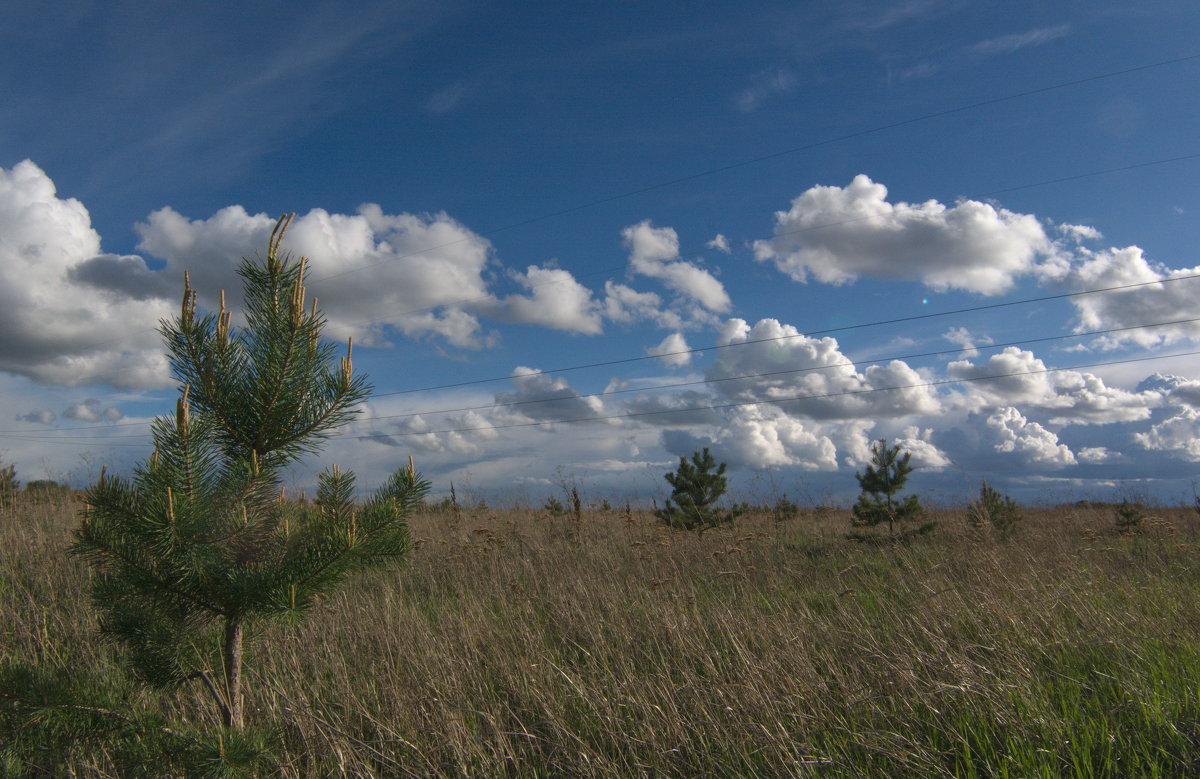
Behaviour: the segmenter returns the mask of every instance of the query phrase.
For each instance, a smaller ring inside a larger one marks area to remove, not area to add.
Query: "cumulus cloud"
[[[1061,468],[1076,464],[1075,456],[1065,444],[1059,444],[1057,435],[1035,422],[1031,422],[1014,407],[1009,406],[998,410],[986,418],[986,427],[991,435],[995,451],[1013,455],[1021,459],[1025,465],[1053,468]]]
[[[605,296],[603,306],[604,316],[610,320],[627,324],[642,321],[652,321],[665,328],[677,329],[683,326],[683,319],[675,312],[663,307],[661,297],[654,292],[639,292],[625,285],[608,280],[605,285]]]
[[[497,310],[502,317],[514,322],[533,324],[569,332],[595,335],[603,332],[602,305],[593,299],[591,291],[577,282],[571,273],[562,269],[529,266],[525,273],[513,273],[516,280],[533,293],[529,296],[511,295],[502,300]]]
[[[716,344],[724,347],[714,363],[705,373],[716,393],[734,402],[768,402],[792,415],[817,419],[891,418],[939,412],[940,401],[923,376],[902,361],[893,361],[885,365],[872,365],[860,373],[840,351],[837,339],[827,337],[818,339],[803,335],[793,326],[779,323],[776,319],[763,319],[751,328],[744,320],[733,318],[723,324]]]
[[[678,332],[674,332],[665,337],[660,343],[646,349],[646,355],[658,356],[661,363],[668,367],[682,367],[690,364],[692,356],[687,342],[682,334]]]
[[[1096,447],[1085,447],[1080,449],[1076,455],[1078,461],[1085,464],[1092,465],[1097,465],[1128,462],[1129,458],[1121,453],[1110,450],[1106,447],[1102,446]]]
[[[7,170],[0,168],[0,332],[0,369],[44,382],[71,385],[105,383],[119,387],[165,387],[169,375],[156,330],[158,319],[169,315],[175,305],[146,291],[140,278],[137,294],[108,294],[76,276],[98,263],[120,264],[126,260],[102,254],[99,234],[92,228],[87,209],[78,200],[58,197],[53,181],[33,162],[26,160]]]
[[[99,399],[88,399],[80,403],[74,404],[63,411],[63,417],[83,422],[118,421],[124,417],[124,413],[114,407],[102,408]]]
[[[1200,461],[1200,410],[1190,407],[1180,409],[1178,414],[1152,426],[1149,430],[1134,434],[1134,440],[1145,449],[1172,452],[1191,462]]]
[[[977,344],[990,344],[994,341],[986,335],[974,335],[966,327],[951,327],[947,332],[943,334],[942,338],[961,347],[965,357],[974,357],[978,355]]]
[[[828,284],[845,284],[863,276],[885,279],[919,281],[936,290],[959,289],[993,296],[1010,290],[1019,276],[1033,272],[1038,260],[1054,253],[1056,247],[1036,218],[972,200],[963,200],[951,207],[933,200],[918,204],[888,202],[886,187],[858,174],[847,187],[815,186],[792,201],[790,210],[777,212],[774,237],[754,242],[756,260],[773,263],[777,269],[802,283],[811,277]]]
[[[496,404],[504,407],[509,415],[517,418],[544,421],[568,420],[585,421],[602,415],[604,408],[602,399],[596,396],[582,397],[565,379],[545,374],[536,369],[520,366],[512,372],[510,377],[515,389],[509,393],[499,393],[495,396]]]
[[[909,426],[902,431],[901,435],[895,438],[892,443],[900,446],[902,450],[911,454],[913,464],[919,467],[931,469],[940,469],[952,465],[950,458],[935,445],[931,441],[934,432],[932,428],[919,428],[915,426]]]
[[[284,249],[310,259],[310,291],[317,296],[329,323],[325,334],[338,339],[351,336],[365,345],[386,345],[382,325],[390,325],[408,336],[439,335],[458,347],[483,346],[479,324],[470,306],[495,306],[483,274],[491,253],[491,244],[444,213],[431,215],[385,214],[378,205],[365,204],[354,215],[332,214],[317,208],[295,219],[287,231]],[[228,289],[235,303],[241,287],[233,273],[241,258],[258,247],[265,247],[275,220],[265,214],[250,215],[240,206],[230,206],[203,220],[190,220],[168,207],[154,212],[137,228],[142,238],[138,248],[167,261],[167,270],[173,279],[187,268],[204,304],[212,307],[221,288]]]
[[[654,228],[648,219],[621,231],[625,244],[630,251],[629,260],[631,272],[660,280],[672,291],[698,304],[709,311],[720,313],[728,310],[731,304],[730,299],[723,285],[708,271],[690,262],[679,259],[679,238],[674,228]]]
[[[488,420],[473,410],[462,415],[446,418],[443,425],[438,424],[437,429],[422,415],[415,414],[391,425],[391,431],[370,433],[365,439],[388,446],[429,454],[448,454],[462,456],[475,456],[482,452],[481,442],[494,440],[499,434]]]
[[[1200,274],[1200,267],[1172,269],[1148,260],[1138,246],[1094,251],[1081,250],[1083,256],[1071,266],[1063,281],[1070,287],[1079,290],[1098,289],[1149,282],[1164,282],[1103,293],[1077,296],[1071,299],[1078,317],[1078,332],[1174,322],[1200,318],[1200,279],[1170,280]],[[1200,339],[1200,322],[1189,322],[1163,327],[1142,328],[1107,334],[1097,340],[1101,347],[1113,347],[1127,343],[1148,347]]]
[[[1050,411],[1052,424],[1108,424],[1148,419],[1151,409],[1161,402],[1161,394],[1150,390],[1131,392],[1106,385],[1103,380],[1093,374],[1073,371],[1048,371],[1045,363],[1031,352],[1014,347],[1006,347],[1002,352],[991,355],[986,361],[978,364],[966,360],[950,362],[947,366],[947,375],[952,379],[971,382],[966,391],[976,409],[987,406],[998,407],[1015,404]]]
[[[659,427],[681,427],[718,425],[722,423],[722,416],[711,408],[713,400],[711,395],[693,390],[686,390],[677,392],[653,394],[649,393],[639,393],[631,400],[625,402],[622,413],[630,415],[637,423],[647,424]]]
[[[16,415],[16,420],[21,421],[44,425],[52,424],[56,420],[56,415],[48,409],[34,409],[27,412]]]
[[[685,455],[705,446],[721,452],[722,459],[733,465],[754,469],[788,466],[809,470],[832,471],[837,469],[837,451],[833,441],[813,426],[770,407],[743,407],[734,410],[720,430],[710,436],[697,436],[685,431],[664,431],[663,444],[672,453]]]

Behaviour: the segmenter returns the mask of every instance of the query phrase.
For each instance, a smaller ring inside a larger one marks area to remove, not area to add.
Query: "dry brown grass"
[[[703,534],[667,531],[648,514],[585,513],[581,522],[536,511],[430,513],[412,519],[415,547],[405,567],[360,582],[326,602],[298,627],[270,626],[250,646],[250,719],[282,724],[285,775],[424,776],[974,775],[1074,774],[1076,764],[1113,777],[1135,763],[1102,768],[1118,754],[1142,755],[1170,776],[1194,768],[1200,659],[1196,644],[1200,526],[1192,509],[1150,510],[1138,537],[1116,534],[1111,507],[1070,507],[1030,512],[1010,544],[976,536],[961,512],[939,512],[939,530],[908,545],[872,547],[845,540],[850,513],[837,511],[781,523],[756,515]],[[25,507],[0,517],[0,604],[6,645],[16,654],[113,674],[112,649],[95,641],[84,572],[62,554],[75,522],[72,505]],[[176,717],[197,723],[211,716],[185,691],[164,704]]]

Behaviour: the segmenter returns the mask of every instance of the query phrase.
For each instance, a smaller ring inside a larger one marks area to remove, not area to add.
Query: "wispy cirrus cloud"
[[[1066,37],[1070,32],[1071,28],[1069,24],[1062,24],[1054,26],[1034,29],[1019,33],[1009,34],[984,40],[967,47],[967,52],[980,57],[987,57],[1011,54],[1024,49],[1040,46]]]

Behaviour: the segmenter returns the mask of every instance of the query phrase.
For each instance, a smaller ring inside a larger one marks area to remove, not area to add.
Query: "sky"
[[[283,248],[310,259],[309,293],[318,297],[332,340],[355,339],[355,364],[375,386],[361,413],[286,479],[301,490],[330,462],[353,470],[367,488],[413,457],[437,495],[536,506],[574,484],[587,501],[661,502],[670,492],[662,475],[702,446],[728,465],[734,500],[848,504],[875,440],[901,444],[917,468],[908,485],[932,504],[962,505],[985,479],[1022,501],[1047,504],[1087,498],[1192,501],[1200,472],[1200,215],[1200,7],[1191,0],[929,0],[813,2],[239,3],[49,2],[7,8],[0,44],[0,458],[23,478],[89,483],[103,466],[125,474],[150,453],[149,422],[178,396],[156,327],[178,311],[184,269],[209,309],[224,289],[237,310],[239,258],[262,254],[277,216],[296,211]]]

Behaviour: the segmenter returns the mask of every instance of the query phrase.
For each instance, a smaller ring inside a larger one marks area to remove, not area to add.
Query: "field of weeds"
[[[248,721],[277,732],[281,776],[431,776],[1183,776],[1200,774],[1200,523],[1193,509],[1148,509],[1137,533],[1117,533],[1113,506],[1083,505],[1029,511],[1008,543],[968,526],[965,512],[936,511],[937,531],[900,545],[849,542],[849,512],[808,510],[785,522],[752,512],[731,526],[702,533],[668,531],[648,513],[584,512],[581,520],[540,511],[430,511],[411,520],[414,548],[405,565],[355,582],[295,626],[268,626],[248,646]],[[83,565],[65,555],[79,507],[65,497],[12,507],[0,516],[0,617],[5,659],[116,681],[123,672],[112,647],[98,640]],[[200,689],[186,688],[168,697],[141,691],[137,702],[191,728],[218,728]],[[103,749],[69,755],[79,775],[111,775]]]

